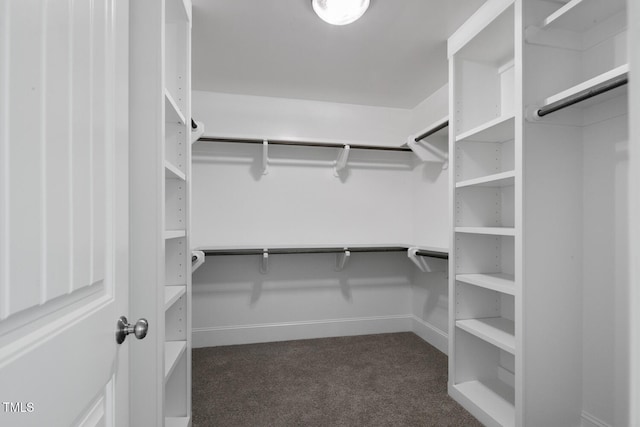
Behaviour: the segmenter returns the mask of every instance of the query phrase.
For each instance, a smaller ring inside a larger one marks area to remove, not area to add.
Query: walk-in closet
[[[407,426],[640,427],[640,120],[640,91],[635,84],[640,68],[640,1],[631,0],[0,0],[0,426],[29,426]]]

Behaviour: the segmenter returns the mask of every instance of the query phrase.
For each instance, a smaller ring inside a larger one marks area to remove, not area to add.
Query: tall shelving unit
[[[191,257],[190,249],[191,165],[191,0],[141,0],[131,3],[131,76],[136,83],[132,88],[131,102],[132,130],[131,135],[132,157],[136,168],[130,172],[132,188],[131,198],[132,270],[132,306],[138,310],[138,316],[147,318],[150,324],[149,335],[137,346],[132,346],[132,402],[139,410],[132,412],[132,425],[163,425],[169,427],[188,427],[191,423]]]
[[[520,356],[516,328],[518,322],[516,310],[521,280],[516,268],[516,250],[521,241],[519,214],[516,204],[520,194],[521,167],[516,160],[516,146],[520,141],[516,134],[516,124],[519,120],[516,104],[516,75],[521,67],[516,62],[515,25],[515,5],[513,1],[489,3],[465,24],[465,35],[474,34],[456,45],[450,41],[451,120],[450,145],[452,165],[450,173],[451,191],[451,246],[449,286],[450,291],[449,380],[449,393],[486,425],[514,425],[516,421],[516,361]]]
[[[608,337],[618,334],[625,315],[617,311],[615,302],[624,300],[626,232],[614,219],[627,203],[615,190],[626,182],[624,153],[628,146],[626,1],[571,0],[564,2],[540,0],[495,0],[486,3],[449,41],[450,91],[451,214],[449,384],[449,393],[487,426],[579,425],[597,418],[589,415],[590,406],[602,409],[605,400],[615,419],[606,420],[611,425],[626,425],[624,360],[616,359],[613,352],[599,349]],[[609,380],[615,387],[600,391]],[[612,345],[625,345],[612,339]],[[594,321],[595,312],[603,315]]]
[[[191,417],[191,279],[190,224],[191,133],[190,88],[191,6],[189,0],[165,0],[164,62],[165,150],[164,168],[165,172],[165,271],[164,300],[165,320],[164,367],[164,395],[165,427],[189,426]]]

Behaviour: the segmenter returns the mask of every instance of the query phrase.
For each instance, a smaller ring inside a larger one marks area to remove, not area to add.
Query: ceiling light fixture
[[[312,0],[312,5],[315,12],[321,19],[330,24],[335,25],[344,25],[349,24],[357,20],[365,13],[369,6],[370,0]]]

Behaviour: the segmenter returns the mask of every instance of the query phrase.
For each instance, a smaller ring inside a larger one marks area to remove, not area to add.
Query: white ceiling
[[[485,0],[371,0],[371,7],[360,20],[350,25],[338,27],[324,23],[313,12],[310,0],[193,0],[192,89],[229,93],[302,99],[389,107],[412,108],[447,82],[446,40]]]

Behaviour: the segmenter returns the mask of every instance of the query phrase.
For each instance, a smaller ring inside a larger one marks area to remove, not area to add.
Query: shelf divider
[[[165,88],[164,92],[165,96],[165,122],[170,123],[177,123],[182,125],[186,124],[185,116],[184,115],[179,107],[170,93],[168,89]]]
[[[176,238],[185,237],[186,235],[186,231],[184,230],[166,230],[164,234],[165,239],[167,240]]]
[[[171,179],[178,179],[184,181],[186,180],[186,175],[176,166],[169,161],[165,159],[165,177]]]
[[[512,354],[515,354],[515,337],[514,333],[515,329],[513,321],[502,317],[492,317],[490,318],[466,319],[456,321],[456,326],[461,329],[499,348]]]
[[[478,234],[488,235],[509,236],[515,236],[515,227],[455,227],[455,232],[459,233]]]
[[[515,283],[514,276],[506,273],[487,273],[483,274],[477,273],[479,274],[459,274],[455,276],[456,280],[465,283],[506,294],[513,295],[515,294]]]
[[[165,285],[165,310],[169,309],[179,298],[185,294],[186,290],[186,285]]]
[[[495,187],[500,187],[513,186],[515,182],[515,171],[507,171],[499,173],[462,181],[456,183],[456,188],[461,188],[474,186]]]
[[[479,142],[504,142],[514,139],[515,133],[515,115],[510,115],[498,117],[482,124],[472,129],[457,135],[456,142],[466,141],[464,140]]]
[[[165,351],[165,381],[169,378],[171,374],[174,370],[181,356],[184,352],[186,348],[186,341],[168,341],[164,343]]]

